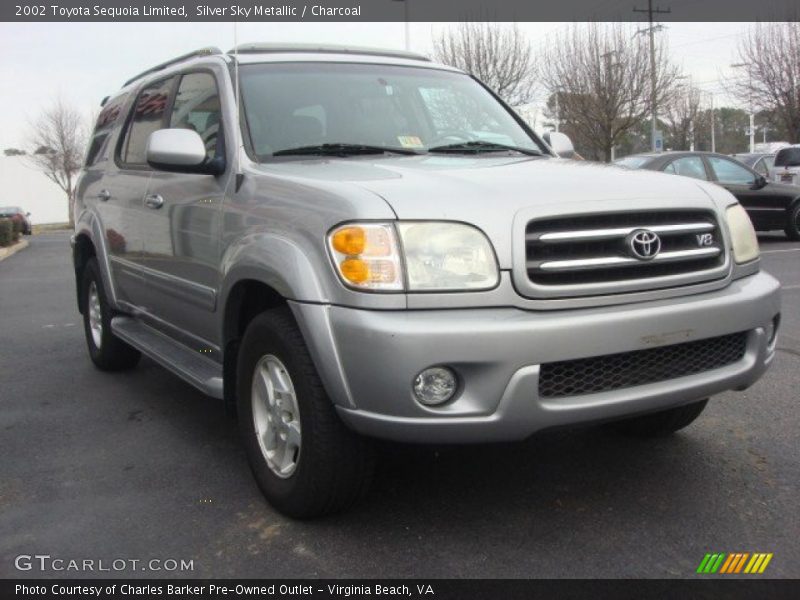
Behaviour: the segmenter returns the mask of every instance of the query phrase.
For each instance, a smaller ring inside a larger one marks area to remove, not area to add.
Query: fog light
[[[451,369],[444,367],[433,367],[424,370],[418,374],[413,383],[413,391],[418,401],[422,404],[428,406],[433,406],[445,403],[453,397],[456,391],[457,385],[456,377],[454,373]]]

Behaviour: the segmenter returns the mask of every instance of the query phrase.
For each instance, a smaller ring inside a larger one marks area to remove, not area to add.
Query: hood
[[[329,188],[349,184],[372,192],[385,200],[399,219],[464,221],[481,228],[493,242],[502,266],[511,262],[510,234],[513,220],[520,211],[550,205],[556,207],[556,212],[566,205],[599,201],[611,201],[632,208],[644,200],[650,206],[663,200],[665,208],[679,201],[701,208],[714,209],[714,203],[694,180],[673,175],[641,170],[629,170],[605,164],[539,157],[510,157],[425,155],[412,157],[326,158],[269,163],[259,166],[274,175],[299,179],[308,185]]]

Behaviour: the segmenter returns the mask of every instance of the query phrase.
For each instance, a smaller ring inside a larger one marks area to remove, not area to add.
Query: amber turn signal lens
[[[340,263],[340,270],[343,277],[352,283],[357,284],[366,282],[370,276],[370,271],[366,262],[359,259],[348,258]]]
[[[366,234],[363,228],[357,227],[346,227],[335,232],[332,238],[332,246],[338,252],[345,255],[357,255],[363,253],[366,245]]]

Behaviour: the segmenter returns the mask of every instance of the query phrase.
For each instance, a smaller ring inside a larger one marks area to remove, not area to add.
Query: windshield
[[[485,142],[486,151],[499,150],[493,144],[546,152],[545,148],[537,144],[502,105],[478,83],[464,74],[434,69],[385,65],[338,63],[294,63],[243,65],[240,69],[242,100],[254,152],[262,160],[287,150],[324,145],[358,145],[423,153],[432,148],[468,142]],[[466,147],[465,152],[475,153],[476,147]]]

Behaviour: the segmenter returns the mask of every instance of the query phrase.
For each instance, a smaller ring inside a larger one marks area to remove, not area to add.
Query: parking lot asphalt
[[[696,423],[673,437],[652,441],[625,439],[600,428],[545,432],[519,444],[439,448],[384,445],[374,485],[366,500],[351,512],[312,522],[294,522],[275,512],[261,496],[249,472],[233,419],[225,416],[220,402],[203,395],[146,358],[131,372],[112,375],[95,370],[87,356],[75,296],[67,233],[34,235],[29,248],[0,263],[0,577],[503,577],[691,577],[706,552],[771,552],[775,555],[764,576],[800,578],[800,243],[787,242],[782,235],[762,235],[763,267],[783,282],[783,322],[777,357],[769,374],[745,392],[716,396]],[[192,572],[125,570],[121,572],[17,571],[15,556],[42,554],[69,560],[170,559],[194,561]]]

